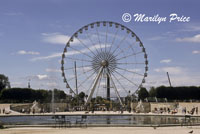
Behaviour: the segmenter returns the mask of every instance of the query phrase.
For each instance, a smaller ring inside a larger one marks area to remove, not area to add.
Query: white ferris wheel
[[[74,94],[78,94],[78,91],[85,91],[88,95],[86,105],[91,101],[92,97],[97,96],[101,96],[105,97],[109,99],[116,96],[123,107],[123,103],[120,97],[127,96],[129,92],[136,93],[140,88],[145,81],[145,77],[147,77],[148,65],[147,55],[143,44],[139,38],[132,30],[121,24],[115,22],[107,21],[98,21],[84,26],[79,29],[71,36],[64,49],[62,56],[61,65],[62,75],[67,88],[69,88]]]

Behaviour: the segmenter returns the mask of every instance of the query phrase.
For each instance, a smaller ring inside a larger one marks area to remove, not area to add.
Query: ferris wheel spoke
[[[106,53],[106,49],[107,45],[106,47],[107,43],[107,38],[108,30],[108,26],[107,24],[106,30],[106,34],[105,37],[106,35],[105,44],[105,51]]]
[[[142,86],[142,83],[134,92],[133,94],[135,94],[139,91]]]
[[[88,73],[92,71],[94,71],[94,69],[92,68],[90,69],[85,71],[79,74],[79,76],[83,74]]]
[[[139,53],[135,53],[125,56],[121,57],[115,60],[117,60],[118,61],[132,56],[137,56],[135,55],[140,54],[144,52],[137,52]]]
[[[95,48],[95,49],[99,55],[99,52],[95,45],[95,44],[92,40],[88,34],[87,30],[86,33],[86,34],[91,43]]]
[[[118,56],[122,54],[120,53],[123,53],[131,48],[133,51],[134,51],[132,47],[132,45],[127,45],[129,46],[124,48],[126,49],[120,49],[122,50],[118,53],[114,55]]]
[[[123,64],[121,65],[125,64],[123,65],[128,64],[144,64],[146,63],[141,63],[137,62],[133,63],[122,63],[119,62],[115,64]]]
[[[91,63],[93,61],[88,60],[75,58],[69,57],[67,58],[74,61],[80,61],[84,62],[82,61],[89,62]]]
[[[81,50],[78,50],[70,46],[70,48],[84,55],[86,55],[86,56],[91,58],[92,59],[94,58],[89,55],[85,53],[81,52]]]
[[[78,88],[87,81],[92,78],[92,77],[95,73],[95,70],[94,72],[83,80],[78,86]]]
[[[116,63],[116,58],[114,56],[107,59],[108,60],[112,63]]]
[[[96,28],[96,32],[99,43],[101,51],[102,53],[101,41],[100,40],[99,33],[97,27]]]
[[[73,77],[67,80],[68,82],[76,78],[77,77]]]
[[[135,74],[142,76],[144,76],[144,75],[136,72],[125,69],[118,67],[115,68],[122,70]]]
[[[119,50],[120,45],[125,41],[128,35],[127,33],[117,46],[112,52],[113,55],[115,53],[118,48]]]
[[[80,68],[91,67],[93,65],[87,65],[83,66],[76,66],[76,68]],[[70,70],[74,69],[74,67],[70,67],[70,68],[63,69],[66,70]]]
[[[79,77],[86,73],[90,73],[89,72],[94,70],[95,69],[90,69],[90,70],[83,72],[78,75]],[[73,77],[68,80],[69,81],[70,81],[76,78],[77,77]]]
[[[122,77],[135,86],[138,87],[138,85],[133,82],[120,73],[118,71],[114,70],[114,72],[115,72]]]
[[[96,55],[88,46],[87,48],[87,44],[86,46],[84,42],[83,44],[83,41],[77,37],[76,38],[80,41],[78,42],[82,42],[80,43],[89,50],[92,54],[96,56]]]
[[[128,92],[125,88],[121,83],[119,79],[117,79],[117,77],[113,74],[115,73],[111,73],[112,75],[120,85],[125,92],[128,93]]]
[[[113,45],[116,39],[119,29],[116,30],[116,31],[113,39],[109,50],[108,52],[110,53]]]
[[[100,54],[98,55],[95,57],[94,56],[93,62],[95,60],[96,63],[93,64],[99,63],[97,62],[103,60],[103,56]]]

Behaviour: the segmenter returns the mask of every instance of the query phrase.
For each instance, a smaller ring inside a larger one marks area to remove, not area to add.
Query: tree
[[[7,89],[3,89],[1,93],[0,99],[5,102],[33,102],[35,100],[36,94],[35,96],[35,91],[31,89],[25,88],[11,88]]]
[[[3,89],[1,92],[0,96],[0,100],[3,102],[29,102],[31,103],[36,100],[37,101],[44,103],[47,102],[45,103],[51,102],[52,96],[52,90],[45,90],[39,89],[41,90],[36,90],[28,88],[9,88],[7,89]],[[54,89],[55,101],[56,102],[61,102],[66,99],[66,95],[63,90]]]
[[[143,100],[148,97],[149,97],[149,94],[147,90],[145,90],[147,89],[143,87],[139,90],[138,95],[139,99]]]
[[[149,91],[149,97],[156,97],[156,89],[153,87],[151,87]]]
[[[161,86],[156,88],[156,97],[159,98],[167,98],[169,100],[187,100],[192,99],[199,100],[200,92],[200,88],[198,87],[193,86],[187,87],[169,87]]]
[[[78,95],[78,97],[79,103],[84,104],[85,96],[86,96],[84,92],[80,92]]]
[[[103,102],[103,98],[101,96],[97,96],[96,99],[96,103],[98,104],[102,104]]]
[[[80,92],[78,96],[80,99],[84,100],[85,96],[85,93],[84,92]]]
[[[3,90],[5,88],[10,88],[10,83],[8,77],[2,74],[0,74],[0,93],[2,89]]]

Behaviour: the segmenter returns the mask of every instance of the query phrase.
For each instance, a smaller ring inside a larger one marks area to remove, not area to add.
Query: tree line
[[[10,83],[8,77],[2,74],[0,74],[0,102],[31,102],[35,101],[35,100],[43,103],[44,102],[51,102],[52,98],[52,90],[48,90],[42,89],[37,90],[28,88],[12,88],[10,87]],[[172,87],[161,86],[157,87],[151,87],[149,91],[146,88],[142,87],[138,92],[138,99],[145,100],[143,99],[155,97],[158,98],[165,98],[169,100],[192,100],[190,99],[196,100],[200,100],[200,87],[194,86],[188,86]],[[63,91],[58,89],[54,89],[54,92],[55,102],[69,101],[73,104],[75,105],[84,103],[84,99],[87,95],[83,92],[79,93],[79,95],[77,96],[72,97],[72,98]],[[96,100],[100,100],[102,99],[98,99]]]
[[[200,100],[200,87],[192,86],[188,86],[172,87],[161,86],[157,87],[151,87],[149,91],[146,90],[146,88],[141,88],[138,93],[138,98],[144,100],[146,98],[152,97],[161,98],[165,98],[169,100],[192,100],[190,99],[196,100]]]
[[[37,90],[32,89],[28,88],[10,88],[6,89],[3,89],[0,93],[0,102],[9,103],[14,103],[12,102],[19,103],[31,103],[36,100],[37,101],[43,103],[47,103],[51,102],[52,98],[52,90],[39,89]],[[56,89],[54,89],[54,98],[55,102],[63,102],[61,101],[66,100],[66,96],[67,96],[64,91]]]

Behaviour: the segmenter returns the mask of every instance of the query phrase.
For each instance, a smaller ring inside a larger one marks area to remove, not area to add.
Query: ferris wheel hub
[[[104,70],[106,68],[109,69],[109,71],[113,72],[115,69],[117,65],[116,56],[115,57],[112,53],[108,52],[107,52],[103,51],[105,52],[100,52],[95,55],[97,56],[94,56],[92,62],[92,66],[95,72],[98,73],[100,68],[103,67]]]
[[[106,60],[102,60],[101,62],[101,66],[106,67],[109,65],[108,61]]]

